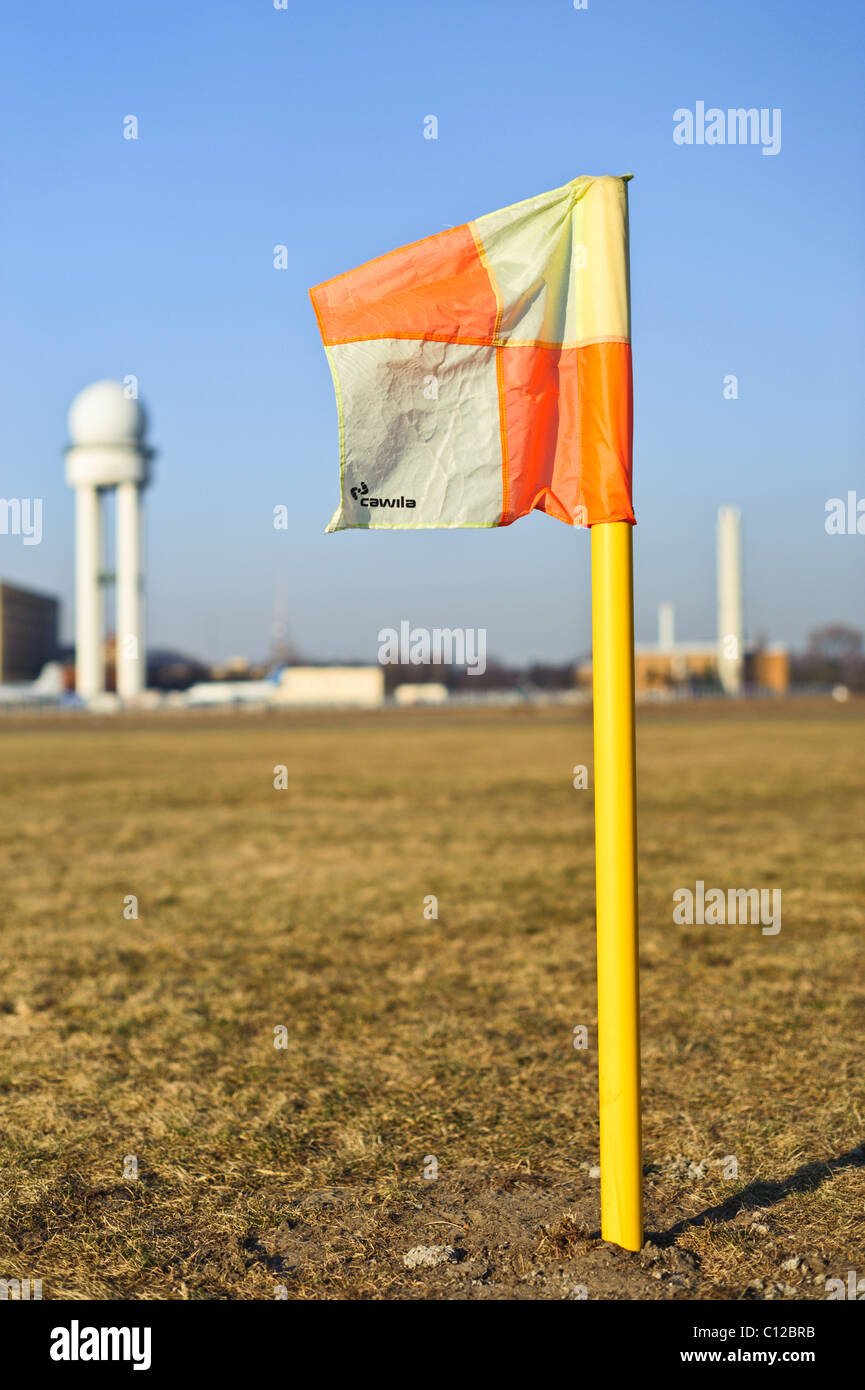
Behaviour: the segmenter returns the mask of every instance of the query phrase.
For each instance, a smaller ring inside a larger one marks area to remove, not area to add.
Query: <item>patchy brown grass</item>
[[[598,1241],[597,1125],[591,793],[572,789],[572,765],[591,762],[591,723],[583,713],[399,712],[367,717],[6,718],[0,726],[3,962],[0,996],[0,1277],[42,1277],[45,1298],[244,1299],[334,1297],[571,1297],[580,1286],[592,1297],[825,1297],[823,1278],[865,1268],[865,1099],[861,1039],[865,1018],[862,709],[793,705],[647,712],[639,734],[647,1251],[634,1257]],[[781,887],[784,928],[773,938],[754,927],[674,927],[671,893],[700,879],[720,887]],[[455,1261],[408,1272],[401,1257],[413,1245],[454,1245]],[[578,1054],[571,1045],[574,1024],[587,1024],[593,1046]],[[288,765],[290,790],[273,790],[273,767]],[[127,894],[139,898],[139,920],[123,919]],[[438,921],[423,918],[427,894],[438,896]],[[124,1155],[137,1156],[139,1178],[123,1177]],[[731,1154],[739,1166],[735,1181],[716,1162]],[[426,1156],[437,1158],[438,1180],[423,1180]]]

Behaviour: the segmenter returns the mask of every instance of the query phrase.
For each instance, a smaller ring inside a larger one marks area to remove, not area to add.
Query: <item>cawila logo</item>
[[[382,628],[378,634],[378,662],[383,665],[437,665],[465,667],[468,675],[483,675],[486,669],[486,629],[439,629],[413,628],[408,620],[402,620],[398,631],[394,628]]]
[[[395,498],[378,497],[369,495],[369,488],[367,482],[363,482],[349,490],[353,500],[358,501],[361,507],[372,508],[414,508],[416,504],[416,499],[409,497],[402,496]]]
[[[134,1371],[150,1369],[152,1332],[150,1327],[111,1327],[81,1326],[78,1320],[73,1319],[68,1327],[58,1326],[51,1330],[50,1358],[55,1361],[117,1361],[132,1362]]]
[[[676,889],[673,895],[673,922],[678,925],[762,925],[762,935],[775,935],[781,931],[781,889],[731,889],[711,888],[706,890],[704,881],[697,880],[694,892],[687,888]]]

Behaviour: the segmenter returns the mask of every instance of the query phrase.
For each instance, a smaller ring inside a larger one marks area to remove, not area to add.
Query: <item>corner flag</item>
[[[643,1238],[635,787],[632,538],[632,408],[627,177],[587,177],[389,253],[318,286],[310,292],[334,381],[339,419],[341,501],[326,530],[504,526],[535,510],[592,530],[596,887],[602,1236],[630,1250],[640,1250]]]
[[[311,295],[334,380],[340,422],[341,504],[327,529],[506,526],[536,508],[572,525],[634,519],[631,502],[631,378],[627,238],[627,180],[583,177],[559,188],[390,253],[314,288]]]

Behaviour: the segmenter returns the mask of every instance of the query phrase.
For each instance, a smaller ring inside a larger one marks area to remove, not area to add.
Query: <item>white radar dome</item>
[[[139,443],[143,438],[147,424],[146,414],[140,402],[128,396],[122,383],[112,380],[105,380],[90,385],[76,396],[69,411],[68,424],[71,442],[77,446]]]

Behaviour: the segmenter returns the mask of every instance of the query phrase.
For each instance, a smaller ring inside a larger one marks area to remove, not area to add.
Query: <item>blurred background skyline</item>
[[[338,500],[337,412],[307,288],[375,255],[588,173],[635,173],[630,189],[635,406],[636,637],[654,640],[658,602],[675,601],[678,637],[703,638],[715,632],[715,509],[726,502],[743,509],[747,633],[801,644],[809,630],[831,621],[861,624],[865,540],[825,533],[826,500],[865,490],[861,461],[863,316],[862,13],[854,3],[696,6],[677,0],[651,5],[619,0],[500,3],[307,7],[220,0],[203,8],[97,0],[75,9],[52,1],[35,9],[19,6],[3,20],[2,147],[3,373],[0,496],[44,498],[42,544],[0,535],[0,577],[62,595],[64,639],[73,634],[73,496],[62,471],[67,411],[76,392],[99,378],[137,376],[159,456],[146,498],[148,642],[214,660],[236,651],[258,658],[270,650],[275,613],[307,657],[375,660],[378,629],[400,623],[487,629],[487,650],[504,661],[565,660],[590,647],[589,537],[539,514],[499,531],[322,534]],[[704,105],[781,109],[781,153],[767,157],[759,147],[675,145],[674,111]],[[273,507],[289,506],[289,530],[273,530]],[[288,269],[274,270],[274,247],[288,247]],[[139,139],[123,139],[126,116],[138,118]],[[438,140],[424,139],[425,116],[438,118]],[[727,375],[738,377],[738,400],[723,398]]]

